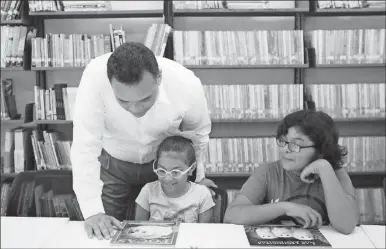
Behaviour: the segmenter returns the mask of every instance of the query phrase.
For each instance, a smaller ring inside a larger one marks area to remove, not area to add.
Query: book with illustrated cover
[[[274,225],[264,225],[260,226],[244,226],[247,237],[249,242],[251,246],[261,246],[274,247],[278,246],[305,247],[331,247],[331,245],[328,241],[318,229],[305,229],[300,226]]]
[[[166,246],[175,245],[178,234],[179,227],[180,223],[179,221],[124,221],[122,230],[118,230],[112,239],[111,238],[110,244],[115,245],[133,244],[134,245],[145,245]]]

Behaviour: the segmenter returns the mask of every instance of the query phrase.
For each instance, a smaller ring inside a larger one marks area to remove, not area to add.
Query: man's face
[[[146,71],[144,71],[142,80],[138,83],[129,85],[120,82],[113,78],[112,77],[111,83],[113,91],[117,100],[121,107],[132,114],[138,118],[143,117],[151,108],[154,104],[157,98],[158,94],[158,90],[159,84],[152,74]]]

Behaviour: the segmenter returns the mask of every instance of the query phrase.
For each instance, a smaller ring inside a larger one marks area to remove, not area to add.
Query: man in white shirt
[[[73,142],[71,150],[71,156],[73,171],[73,186],[85,220],[85,228],[90,238],[94,235],[100,239],[109,239],[113,233],[113,226],[121,227],[119,220],[134,219],[135,199],[144,184],[156,180],[157,176],[152,169],[152,165],[158,145],[167,136],[180,130],[193,132],[196,138],[193,142],[196,149],[197,163],[196,183],[217,187],[211,180],[205,178],[202,159],[203,151],[209,140],[211,125],[207,104],[200,80],[192,72],[176,62],[160,57],[156,58],[150,49],[140,43],[128,42],[120,46],[113,52],[96,58],[89,63],[83,73],[77,93],[73,121]]]

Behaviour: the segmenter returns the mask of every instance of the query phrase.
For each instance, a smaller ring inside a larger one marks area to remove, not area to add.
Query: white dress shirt
[[[74,109],[73,126],[73,142],[71,150],[71,156],[73,175],[73,188],[77,196],[83,215],[85,219],[98,213],[105,213],[101,198],[103,183],[100,179],[100,165],[98,158],[103,148],[113,157],[121,160],[136,163],[147,163],[154,159],[156,150],[161,141],[169,135],[179,133],[178,129],[180,125],[182,130],[195,135],[193,142],[196,149],[197,161],[197,182],[205,177],[202,159],[203,152],[209,140],[209,134],[211,130],[211,123],[206,100],[200,80],[189,70],[174,61],[157,56],[157,61],[162,74],[158,97],[152,108],[142,118],[137,118],[120,106],[116,99],[107,76],[107,61],[111,53],[107,53],[94,59],[88,64],[83,73],[77,93]]]

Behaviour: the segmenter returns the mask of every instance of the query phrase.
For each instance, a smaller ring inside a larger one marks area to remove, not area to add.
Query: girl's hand
[[[323,159],[317,159],[304,168],[300,176],[301,180],[306,183],[312,183],[319,177],[320,171],[322,168],[327,167],[331,167],[331,166],[327,160]]]
[[[315,227],[320,228],[322,225],[322,218],[320,214],[315,210],[308,206],[300,204],[290,202],[286,202],[286,212],[285,214],[294,218],[299,222],[303,224],[303,228],[310,228]]]

